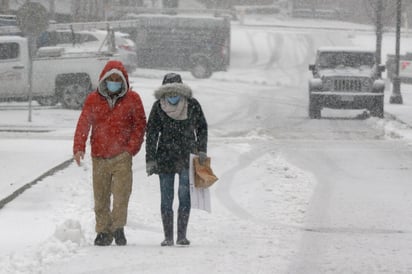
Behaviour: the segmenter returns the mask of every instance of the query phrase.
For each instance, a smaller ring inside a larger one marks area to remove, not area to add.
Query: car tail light
[[[125,50],[129,51],[133,51],[133,52],[135,51],[134,47],[129,45],[123,44],[124,45],[119,45],[118,47]]]

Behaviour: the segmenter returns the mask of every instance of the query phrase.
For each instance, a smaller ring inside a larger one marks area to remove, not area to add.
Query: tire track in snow
[[[216,184],[216,193],[217,197],[221,204],[238,217],[242,219],[249,219],[255,221],[257,221],[254,215],[240,205],[232,196],[230,192],[236,182],[234,182],[234,179],[239,170],[241,170],[252,164],[253,162],[267,152],[267,150],[264,146],[259,148],[255,147],[250,151],[242,154],[237,158],[241,160],[221,176],[218,181],[225,182]]]

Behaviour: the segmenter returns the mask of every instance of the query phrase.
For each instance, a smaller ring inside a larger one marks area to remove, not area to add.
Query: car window
[[[38,40],[38,47],[64,45],[68,44],[69,45],[73,44],[73,33],[70,31],[48,31],[41,34]],[[74,34],[74,41],[76,46],[95,47],[97,45],[102,47],[101,50],[103,51],[107,50],[108,45],[108,41],[106,38],[106,33],[102,32],[91,33],[85,32],[78,32]],[[135,46],[134,42],[130,38],[129,34],[119,33],[115,33],[116,46],[130,47],[131,50],[133,50]]]
[[[322,52],[319,57],[319,66],[322,68],[326,68],[349,67],[356,67],[365,66],[372,67],[374,64],[374,55],[371,53],[346,52],[345,52]]]
[[[13,42],[14,43],[0,43],[0,60],[15,59],[19,56],[19,46],[18,44]]]
[[[375,55],[371,53],[372,54],[366,54],[362,55],[360,59],[361,65],[362,66],[370,66],[370,67],[374,66],[375,62]]]
[[[94,36],[90,34],[79,34],[80,38],[80,43],[90,42],[94,42],[99,40]]]
[[[336,67],[336,63],[335,55],[330,53],[321,53],[318,60],[320,68],[332,68]]]
[[[116,37],[115,41],[116,39],[116,44],[122,44],[126,45],[128,44],[128,40],[123,38],[122,36],[122,38],[118,37]]]
[[[69,44],[73,43],[73,34],[70,32],[58,32],[56,36],[57,36],[57,44]],[[74,37],[74,38],[76,42],[76,34]]]

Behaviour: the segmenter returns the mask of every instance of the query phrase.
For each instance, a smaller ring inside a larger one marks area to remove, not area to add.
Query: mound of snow
[[[65,222],[57,227],[54,233],[54,237],[62,242],[70,241],[74,243],[80,244],[84,241],[85,237],[84,237],[80,222],[75,220],[66,220]]]

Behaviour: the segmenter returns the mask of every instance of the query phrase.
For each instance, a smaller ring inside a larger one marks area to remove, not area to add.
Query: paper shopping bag
[[[195,157],[193,160],[195,176],[195,187],[200,188],[205,188],[209,187],[215,183],[218,179],[216,175],[213,172],[211,168],[211,158],[207,157],[204,164],[202,166],[199,162],[199,157]]]
[[[194,154],[190,154],[189,173],[190,190],[191,202],[191,208],[193,209],[197,209],[206,211],[210,213],[211,213],[211,202],[210,189],[208,188],[199,188],[195,187],[195,180],[194,163],[193,159],[197,157],[199,157],[198,156]]]

